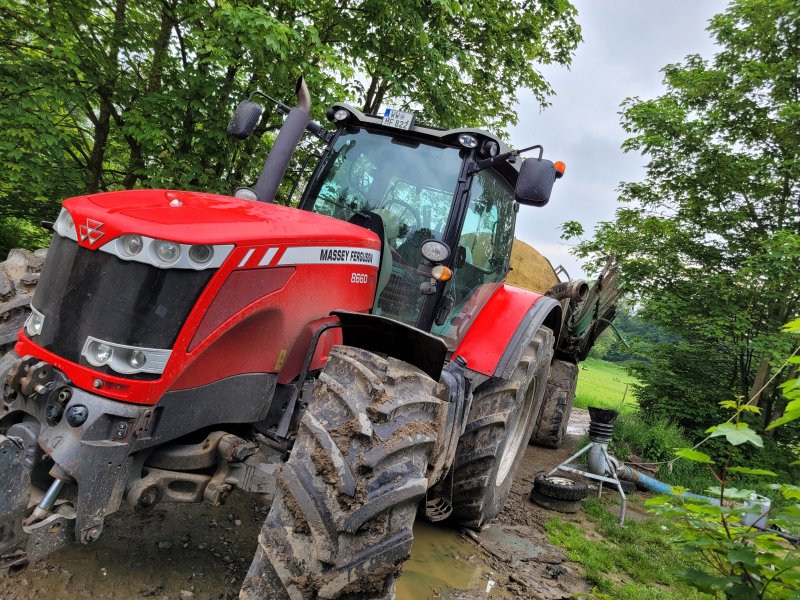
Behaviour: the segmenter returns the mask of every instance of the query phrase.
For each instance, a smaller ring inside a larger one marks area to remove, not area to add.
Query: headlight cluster
[[[143,348],[112,343],[88,336],[81,355],[93,366],[102,366],[107,365],[115,371],[122,374],[147,373],[162,374],[172,350],[162,349]]]
[[[189,245],[167,240],[156,239],[136,234],[129,234],[120,237],[104,245],[100,250],[114,254],[121,259],[145,263],[161,268],[182,268],[199,270],[219,267],[233,248],[233,245]]]

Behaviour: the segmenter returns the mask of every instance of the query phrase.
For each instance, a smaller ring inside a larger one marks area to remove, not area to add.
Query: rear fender
[[[561,328],[562,316],[562,306],[554,299],[526,290],[507,285],[500,285],[483,307],[452,356],[460,355],[466,360],[468,369],[488,376],[506,379],[510,376],[531,340],[541,326],[546,326],[552,329],[557,340]]]

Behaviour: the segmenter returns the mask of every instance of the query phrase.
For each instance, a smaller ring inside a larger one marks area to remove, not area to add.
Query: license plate
[[[399,110],[387,108],[384,113],[382,123],[386,126],[401,129],[408,130],[413,126],[415,114],[414,113],[399,111]]]

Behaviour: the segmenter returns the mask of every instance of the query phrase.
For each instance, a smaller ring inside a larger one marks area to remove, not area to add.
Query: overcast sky
[[[517,222],[517,237],[539,249],[556,266],[562,263],[573,278],[582,276],[579,262],[569,254],[570,246],[559,239],[561,223],[577,219],[590,234],[597,222],[613,218],[616,207],[616,188],[621,181],[642,180],[646,160],[637,154],[623,153],[620,147],[626,137],[619,123],[619,105],[625,97],[653,98],[663,93],[661,69],[667,64],[679,62],[688,54],[697,53],[710,58],[714,53],[714,46],[706,28],[711,16],[724,11],[727,3],[721,0],[571,0],[577,9],[584,40],[578,48],[570,71],[563,67],[546,67],[542,70],[556,92],[550,107],[541,110],[528,92],[521,95],[519,125],[511,130],[511,144],[517,148],[538,143],[544,145],[546,158],[565,161],[567,167],[565,177],[556,183],[549,204],[543,208],[521,207]]]

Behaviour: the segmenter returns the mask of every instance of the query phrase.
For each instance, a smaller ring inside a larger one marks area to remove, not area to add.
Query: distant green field
[[[590,358],[583,362],[579,363],[579,372],[575,402],[575,406],[585,408],[590,405],[616,409],[624,411],[632,409],[637,406],[635,397],[629,384],[633,383],[635,379],[628,375],[624,367],[615,363]]]

